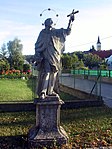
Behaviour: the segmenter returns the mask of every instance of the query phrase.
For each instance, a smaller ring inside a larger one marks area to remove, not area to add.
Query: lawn
[[[19,79],[0,79],[0,102],[15,102],[19,101],[17,102],[33,101],[34,97],[36,97],[35,91],[36,87],[36,78],[32,79],[25,80]],[[75,98],[72,96],[61,92],[60,95],[61,99],[67,100],[68,99],[72,100]]]
[[[79,149],[88,147],[103,146],[112,146],[112,109],[102,106],[103,107],[98,107],[84,108],[68,110],[61,110],[61,125],[63,126],[67,133],[69,137],[69,144],[68,149],[78,148]],[[24,147],[27,139],[27,135],[28,131],[35,123],[35,112],[1,112],[0,115],[0,148],[7,149],[23,149],[23,145]],[[35,80],[7,79],[0,79],[0,102],[14,102],[33,101],[34,96],[35,84]],[[64,93],[61,93],[60,95],[62,99],[67,100],[67,99],[74,100],[74,97]]]
[[[29,80],[13,79],[0,79],[0,101],[3,101],[1,102],[6,101],[28,101],[26,100],[31,101],[32,99],[32,94],[33,96],[32,87],[33,81]]]
[[[100,146],[112,146],[112,109],[105,107],[94,107],[90,108],[85,108],[70,110],[61,110],[61,125],[63,126],[67,133],[69,137],[69,149],[76,148],[80,149],[82,148]],[[1,113],[0,118],[0,146],[8,146],[13,147],[11,146],[16,146],[15,149],[18,146],[22,149],[22,145],[23,145],[26,139],[26,136],[28,132],[29,128],[31,128],[35,123],[35,113],[33,112],[17,112],[13,113],[9,112],[11,113]],[[12,139],[11,137],[15,137],[14,136],[16,137]]]

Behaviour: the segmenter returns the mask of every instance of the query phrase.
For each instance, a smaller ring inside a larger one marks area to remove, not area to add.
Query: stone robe
[[[42,90],[43,85],[43,81],[45,81],[44,75],[47,73],[56,73],[60,71],[61,69],[61,53],[64,51],[65,45],[66,36],[70,34],[71,29],[62,29],[64,28],[59,29],[55,29],[47,30],[46,28],[41,31],[35,44],[35,56],[37,63],[37,68],[39,72],[38,81],[37,93],[39,96]],[[55,88],[57,85],[58,84],[55,84]],[[58,83],[57,80],[56,82]]]

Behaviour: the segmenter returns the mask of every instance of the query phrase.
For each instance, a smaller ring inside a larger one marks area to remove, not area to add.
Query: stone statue
[[[64,50],[65,44],[66,36],[70,34],[71,30],[72,23],[74,20],[74,9],[73,12],[69,15],[70,17],[67,29],[62,28],[60,29],[56,29],[52,27],[53,23],[52,19],[50,18],[46,19],[44,23],[45,27],[40,33],[37,40],[35,44],[35,56],[37,65],[37,69],[39,72],[38,76],[38,80],[36,92],[39,97],[39,98],[44,99],[47,95],[52,96],[52,95],[56,95],[57,91],[56,87],[58,83],[57,79],[58,77],[59,72],[61,69],[61,55]],[[54,93],[54,89],[55,87],[55,91]]]

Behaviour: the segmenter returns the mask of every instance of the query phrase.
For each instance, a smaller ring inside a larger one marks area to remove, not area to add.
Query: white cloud
[[[4,43],[2,42],[6,39],[4,38],[8,38],[6,37],[11,33],[7,31],[1,31],[0,34],[0,43]]]
[[[85,50],[89,50],[92,45],[96,46],[96,43],[98,35],[100,36],[100,39],[107,37],[112,36],[112,22],[111,20],[112,16],[112,12],[111,5],[108,4],[108,8],[107,5],[105,8],[102,4],[100,8],[99,5],[95,7],[91,7],[87,6],[83,8],[79,8],[79,12],[76,16],[76,19],[73,24],[72,29],[71,35],[68,36],[65,45],[66,43],[66,52],[71,52],[75,50],[81,50],[81,51]],[[39,33],[43,27],[42,27],[40,22],[44,20],[38,20],[38,25],[36,25],[37,21],[33,26],[33,22],[31,25],[32,19],[33,18],[29,18],[29,22],[26,23],[24,19],[24,22],[25,23],[21,22],[17,23],[15,18],[13,21],[9,20],[1,20],[0,27],[0,44],[7,42],[10,40],[12,40],[16,37],[18,37],[21,41],[23,45],[23,54],[34,54],[34,45]],[[68,23],[69,18],[65,17],[69,12],[68,8],[65,12],[61,12],[59,15],[59,19],[57,23],[56,28],[60,28],[62,27],[66,28]],[[103,50],[104,49],[108,49],[112,48],[111,41],[112,38],[108,38],[104,40],[101,40]],[[32,16],[36,16],[35,12]],[[60,7],[59,10],[63,10]],[[22,20],[25,17],[24,14]],[[29,12],[24,12],[27,13]],[[88,43],[90,44],[85,44]]]
[[[34,47],[33,49],[34,44],[36,41],[36,39],[39,33],[41,27],[39,26],[33,25],[29,25],[21,23],[18,23],[10,21],[3,20],[2,23],[1,25],[0,23],[0,42],[2,45],[5,41],[6,44],[9,40],[13,40],[15,37],[19,37],[17,38],[20,39],[22,44],[23,44],[23,54],[28,54],[35,53],[31,51],[34,51]]]
[[[108,8],[93,8],[91,9],[89,8],[85,10],[81,10],[83,11],[79,13],[76,19],[72,28],[72,32],[70,36],[69,38],[68,36],[66,47],[66,52],[72,50],[70,51],[78,50],[82,51],[85,50],[89,50],[92,45],[94,45],[96,48],[96,44],[98,36],[100,36],[101,41],[102,45],[102,51],[104,48],[104,50],[108,49],[106,50],[112,49],[112,45],[110,41],[111,39],[112,41],[112,28],[111,30],[112,25],[112,21],[110,21],[110,19],[112,16],[112,10],[109,6]],[[104,40],[105,37],[111,37]]]

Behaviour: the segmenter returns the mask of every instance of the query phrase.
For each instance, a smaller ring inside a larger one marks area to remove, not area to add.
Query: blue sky
[[[73,10],[71,9],[79,10],[79,12],[76,16],[75,20],[72,27],[72,31],[70,35],[67,37],[66,42],[66,48],[65,52],[82,51],[88,51],[92,45],[94,45],[96,49],[96,44],[98,36],[100,36],[100,38],[102,45],[102,50],[107,50],[112,49],[112,0],[62,0],[64,1],[56,0],[2,0],[4,1],[0,1],[0,47],[1,47],[3,43],[7,43],[9,40],[13,40],[16,37],[21,40],[21,42],[23,45],[23,54],[34,54],[34,45],[38,36],[39,32],[45,27],[41,25],[47,17],[52,17],[55,23],[57,19],[55,15],[57,14],[59,15],[57,23],[55,27],[56,28],[61,28],[61,27],[65,28],[67,27],[69,18],[67,18],[67,15]],[[47,9],[50,8],[54,11],[45,11],[41,18],[40,15],[43,10]]]

